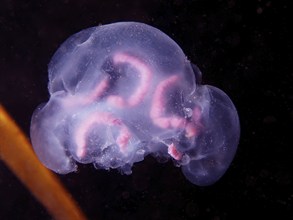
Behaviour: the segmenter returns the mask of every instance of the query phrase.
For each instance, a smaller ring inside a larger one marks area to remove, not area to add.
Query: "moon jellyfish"
[[[156,28],[138,22],[120,22],[86,29],[68,38],[60,47],[54,55],[49,65],[49,79],[48,88],[50,95],[49,101],[37,107],[32,117],[31,126],[31,139],[35,152],[42,163],[48,168],[58,173],[63,174],[76,171],[78,163],[93,163],[96,168],[105,169],[118,169],[125,174],[131,174],[132,164],[143,160],[149,154],[159,158],[172,159],[176,166],[180,166],[185,177],[194,184],[202,186],[213,184],[223,175],[229,166],[236,152],[240,134],[239,121],[236,109],[228,96],[218,88],[208,85],[201,85],[201,71],[187,59],[180,47],[168,36]]]

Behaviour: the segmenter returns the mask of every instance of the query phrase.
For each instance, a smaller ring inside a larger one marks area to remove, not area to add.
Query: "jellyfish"
[[[237,111],[231,99],[221,90],[213,86],[201,84],[201,73],[198,67],[189,61],[179,46],[168,36],[154,27],[139,22],[120,22],[86,29],[71,36],[63,43],[51,59],[48,70],[49,74],[48,88],[50,95],[49,101],[38,106],[32,117],[30,133],[33,148],[41,162],[48,168],[60,174],[66,174],[77,170],[78,163],[88,164],[92,163],[98,169],[117,169],[128,175],[132,173],[131,169],[134,163],[142,161],[147,155],[173,160],[175,165],[181,167],[184,176],[192,183],[201,186],[213,184],[225,173],[233,159],[236,152],[240,134],[240,129]]]

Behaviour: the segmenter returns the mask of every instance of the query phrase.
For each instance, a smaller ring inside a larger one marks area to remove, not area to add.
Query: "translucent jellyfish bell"
[[[92,163],[97,167],[107,169],[119,169],[126,174],[130,174],[133,163],[142,161],[146,155],[150,154],[172,159],[182,167],[183,173],[192,183],[199,185],[208,185],[214,183],[225,173],[233,158],[237,148],[240,132],[237,112],[232,102],[224,92],[215,87],[201,84],[201,71],[188,60],[179,46],[168,36],[156,28],[138,22],[121,22],[87,29],[72,36],[63,43],[52,58],[49,67],[49,91],[51,96],[49,101],[37,108],[32,118],[31,129],[31,139],[35,152],[44,165],[58,173],[68,173],[77,170],[77,163]]]

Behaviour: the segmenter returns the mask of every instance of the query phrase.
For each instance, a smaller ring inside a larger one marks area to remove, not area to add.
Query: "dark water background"
[[[90,219],[211,219],[215,220],[230,219],[264,219],[270,217],[276,219],[293,219],[293,116],[292,103],[293,99],[292,38],[288,31],[293,27],[289,20],[289,14],[293,12],[287,1],[265,0],[198,0],[190,1],[186,0],[106,1],[18,1],[2,0],[0,7],[0,100],[28,136],[31,116],[36,106],[48,99],[47,84],[47,66],[52,55],[63,41],[72,34],[88,27],[120,21],[140,21],[156,27],[172,37],[181,47],[190,60],[198,65],[203,73],[203,82],[214,85],[222,89],[230,96],[239,112],[241,127],[241,137],[238,152],[229,170],[220,181],[210,187],[196,187],[186,180],[179,169],[174,167],[172,163],[160,164],[150,157],[135,165],[131,176],[121,176],[116,170],[111,172],[96,170],[90,165],[80,167],[79,172],[59,177]],[[51,219],[47,212],[0,160],[0,219]]]

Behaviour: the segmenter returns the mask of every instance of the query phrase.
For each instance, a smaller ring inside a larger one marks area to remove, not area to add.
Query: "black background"
[[[255,219],[260,218],[293,219],[293,179],[293,153],[292,66],[292,37],[289,32],[293,25],[289,23],[289,15],[292,11],[286,1],[262,0],[206,0],[116,1],[112,0],[102,1],[18,1],[2,0],[0,7],[0,101],[14,118],[27,135],[29,135],[30,118],[37,105],[48,100],[47,83],[47,66],[53,54],[63,41],[71,35],[88,27],[120,21],[140,21],[156,27],[174,39],[192,62],[197,64],[203,73],[203,82],[223,89],[231,98],[238,109],[241,125],[241,138],[236,157],[228,171],[220,181],[210,187],[200,187],[193,185],[185,179],[180,170],[174,167],[172,163],[160,164],[150,157],[135,165],[131,176],[123,176],[114,170],[110,172],[95,169],[90,165],[80,167],[79,172],[59,177],[90,219]],[[0,219],[52,219],[47,212],[0,160]]]

